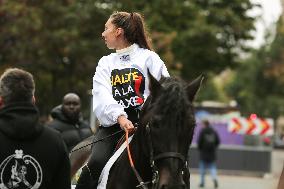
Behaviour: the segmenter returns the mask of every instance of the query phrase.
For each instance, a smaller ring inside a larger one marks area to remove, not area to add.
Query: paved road
[[[219,189],[276,189],[279,177],[281,173],[284,161],[284,150],[275,150],[272,152],[271,173],[266,174],[262,177],[253,176],[231,175],[233,174],[227,175],[224,174],[218,175],[219,179]],[[199,176],[196,171],[191,175],[191,189],[199,189]],[[205,180],[206,182],[205,187],[202,189],[212,189],[214,188],[213,183],[209,175],[207,175]]]
[[[219,188],[217,189],[276,189],[279,177],[281,173],[284,162],[284,150],[275,150],[272,152],[271,173],[266,173],[263,177],[251,176],[246,176],[238,174],[239,175],[233,175],[231,172],[230,175],[226,175],[223,173],[219,175],[218,176],[219,184]],[[191,189],[200,189],[199,186],[199,176],[197,170],[191,172]],[[207,175],[205,179],[205,187],[201,189],[214,189],[213,183],[209,175]]]
[[[276,189],[278,180],[275,178],[263,178],[253,177],[233,176],[219,175],[219,188],[217,189]],[[198,185],[199,185],[199,175],[195,174],[191,174],[191,189],[200,189]],[[210,179],[210,177],[206,177],[206,184],[204,188],[201,189],[214,189],[213,183]],[[75,186],[72,186],[72,189],[75,189]]]
[[[278,180],[275,178],[267,178],[251,177],[237,176],[233,176],[219,175],[219,189],[276,189]],[[191,189],[199,189],[199,175],[195,174],[191,175]],[[205,187],[202,189],[213,189],[214,187],[210,177],[208,175],[205,180]]]

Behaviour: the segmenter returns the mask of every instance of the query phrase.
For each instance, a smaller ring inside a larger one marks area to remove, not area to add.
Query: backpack
[[[210,150],[215,149],[216,145],[216,137],[214,133],[215,132],[211,132],[209,133],[204,133],[203,144],[203,148],[207,150]]]

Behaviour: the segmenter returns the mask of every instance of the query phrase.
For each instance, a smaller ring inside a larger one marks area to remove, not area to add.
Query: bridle
[[[157,167],[156,164],[157,161],[164,159],[172,158],[177,159],[181,161],[183,165],[182,174],[183,176],[184,172],[188,169],[188,162],[186,157],[180,153],[176,152],[165,152],[158,154],[154,156],[154,150],[151,136],[151,132],[150,125],[151,121],[150,120],[146,126],[146,130],[147,140],[149,148],[150,156],[150,166],[152,170],[152,180],[147,182],[144,182],[142,178],[139,174],[135,167],[132,161],[131,154],[128,146],[128,154],[131,166],[139,183],[140,184],[136,186],[137,188],[148,189],[147,185],[151,183],[153,185],[151,186],[155,188],[158,186],[159,180],[159,172]],[[129,135],[128,134],[126,131],[126,135]],[[128,141],[128,136],[126,137]]]
[[[153,174],[152,179],[152,185],[155,189],[156,188],[159,182],[159,173],[158,169],[156,165],[156,162],[163,159],[173,158],[177,159],[181,161],[183,166],[182,172],[182,176],[184,173],[184,169],[185,171],[188,167],[188,164],[187,159],[185,156],[178,152],[165,152],[158,154],[154,156],[154,152],[152,140],[151,136],[151,132],[150,123],[152,122],[149,122],[146,126],[147,139],[149,144],[150,156],[150,165],[152,169]]]

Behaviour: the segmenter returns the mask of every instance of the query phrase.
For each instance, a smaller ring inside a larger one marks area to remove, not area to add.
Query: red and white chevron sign
[[[270,136],[274,134],[273,123],[273,119],[268,119],[270,118],[265,119],[261,118],[253,118],[255,119],[239,117],[237,118],[232,118],[229,122],[228,128],[229,132],[240,134],[253,135],[261,135]]]

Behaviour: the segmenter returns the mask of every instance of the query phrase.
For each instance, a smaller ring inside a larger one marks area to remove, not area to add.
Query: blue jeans
[[[204,186],[205,180],[206,169],[209,168],[210,170],[211,176],[213,180],[213,181],[217,181],[217,170],[215,162],[207,162],[200,160],[199,164],[199,168],[201,180],[200,184]]]

